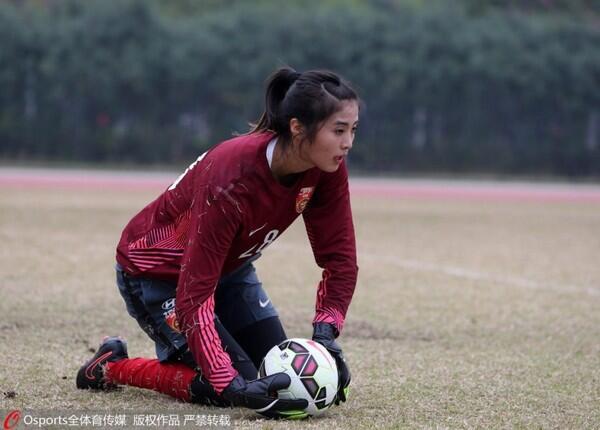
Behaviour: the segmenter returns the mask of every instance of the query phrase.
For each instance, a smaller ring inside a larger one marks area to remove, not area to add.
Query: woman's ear
[[[296,118],[291,118],[289,123],[290,131],[293,140],[303,135],[304,131],[304,128],[301,122]]]

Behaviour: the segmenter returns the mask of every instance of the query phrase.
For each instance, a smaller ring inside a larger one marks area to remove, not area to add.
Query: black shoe
[[[108,362],[115,362],[128,357],[126,341],[119,337],[105,337],[94,356],[83,365],[78,372],[76,380],[77,389],[96,389],[103,390],[114,386],[104,380],[104,368]]]

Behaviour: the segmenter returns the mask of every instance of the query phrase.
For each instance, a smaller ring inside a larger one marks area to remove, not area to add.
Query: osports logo
[[[14,410],[10,412],[9,412],[5,418],[3,424],[3,429],[6,430],[14,429],[17,425],[21,417],[21,412],[18,410]]]

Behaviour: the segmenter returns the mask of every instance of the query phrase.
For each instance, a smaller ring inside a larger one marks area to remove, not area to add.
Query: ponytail
[[[265,98],[265,110],[255,125],[253,123],[250,133],[261,132],[269,130],[277,132],[281,132],[280,128],[286,124],[281,124],[278,113],[281,104],[284,99],[286,94],[295,81],[302,75],[289,67],[282,67],[274,72],[267,80]]]
[[[315,137],[323,122],[331,115],[341,109],[343,101],[352,100],[356,101],[360,104],[359,98],[349,83],[335,73],[324,70],[315,70],[299,73],[289,67],[283,67],[274,72],[268,79],[266,83],[265,102],[265,110],[257,122],[251,125],[250,133],[270,131],[278,135],[280,143],[285,147],[291,142],[290,121],[294,117],[304,126],[303,141],[313,142]]]

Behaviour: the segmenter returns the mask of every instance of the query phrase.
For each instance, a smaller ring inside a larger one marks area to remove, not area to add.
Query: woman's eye
[[[337,130],[334,132],[338,135],[340,135],[344,133],[344,130]]]

